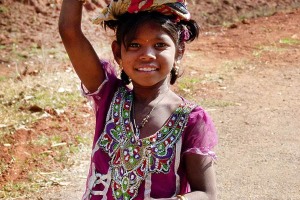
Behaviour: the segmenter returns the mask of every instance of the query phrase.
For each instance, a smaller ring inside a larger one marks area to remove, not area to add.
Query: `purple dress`
[[[96,118],[96,125],[90,169],[86,185],[86,191],[82,198],[83,200],[116,199],[135,199],[140,200],[154,198],[169,198],[180,194],[184,194],[191,191],[186,176],[184,167],[181,162],[182,155],[186,153],[192,153],[210,156],[215,158],[215,154],[212,150],[217,143],[217,135],[211,119],[205,111],[200,107],[183,99],[183,103],[174,111],[159,131],[152,135],[146,138],[140,138],[136,135],[131,121],[132,91],[121,82],[117,77],[112,65],[103,61],[102,65],[106,73],[106,79],[95,93],[89,93],[83,88],[84,95],[90,99],[95,110]]]

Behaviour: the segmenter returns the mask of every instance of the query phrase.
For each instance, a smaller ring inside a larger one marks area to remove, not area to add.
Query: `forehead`
[[[137,28],[135,33],[134,38],[154,38],[171,38],[167,31],[159,24],[154,22],[148,21],[148,22],[140,24]]]
[[[156,22],[152,21],[147,21],[145,22],[140,24],[137,29],[139,30],[147,28],[148,29],[163,30],[162,27],[162,25]]]

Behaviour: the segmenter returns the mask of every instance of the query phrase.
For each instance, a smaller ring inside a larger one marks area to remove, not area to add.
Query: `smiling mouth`
[[[135,70],[143,72],[150,72],[159,70],[156,68],[151,68],[147,67],[148,68],[139,68]]]

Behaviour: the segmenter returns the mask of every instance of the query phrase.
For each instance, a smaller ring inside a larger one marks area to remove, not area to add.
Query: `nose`
[[[140,59],[143,60],[151,60],[156,58],[155,49],[153,47],[149,46],[146,46],[141,49]]]

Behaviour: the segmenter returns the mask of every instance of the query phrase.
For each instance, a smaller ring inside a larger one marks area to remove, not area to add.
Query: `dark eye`
[[[156,42],[155,47],[159,48],[163,48],[167,46],[167,44],[160,42],[162,43],[157,43]]]
[[[139,48],[140,46],[140,44],[136,43],[130,43],[128,46],[128,48]]]

